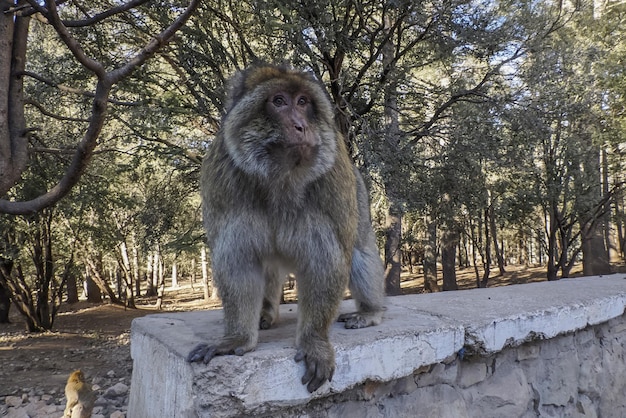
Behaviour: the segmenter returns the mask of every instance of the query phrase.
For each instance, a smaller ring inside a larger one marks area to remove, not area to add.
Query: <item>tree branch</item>
[[[200,4],[200,0],[192,0],[187,8],[171,25],[156,36],[124,66],[113,71],[106,76],[113,85],[127,76],[136,68],[141,65],[170,40],[175,33],[183,26]]]
[[[37,80],[51,87],[57,88],[62,91],[91,98],[92,98],[96,95],[93,92],[68,86],[64,84],[59,84],[54,81],[37,74],[30,71],[24,71],[19,74],[28,76]],[[108,102],[112,104],[123,106],[137,106],[143,104],[140,102],[132,102],[124,101],[108,98]]]
[[[149,1],[150,0],[133,0],[121,5],[107,10],[94,16],[81,20],[63,20],[62,22],[64,26],[69,27],[80,27],[89,26],[99,22],[107,18],[124,12],[141,5]]]
[[[29,99],[24,102],[35,107],[44,115],[54,119],[62,121],[79,122],[89,122],[89,119],[78,118],[68,117],[60,115],[50,112],[41,104],[31,99]]]
[[[45,2],[47,9],[38,5],[36,0],[28,0],[29,4],[39,11],[45,16],[74,56],[83,66],[91,71],[100,78],[104,77],[106,73],[104,66],[99,62],[92,58],[88,57],[77,40],[73,38],[67,29],[63,24],[58,14],[57,6],[54,0],[46,0]]]
[[[32,200],[23,202],[4,200],[0,200],[0,213],[4,213],[17,215],[33,213],[52,205],[68,194],[72,188],[80,179],[89,164],[105,121],[107,113],[107,103],[113,85],[128,75],[137,67],[142,64],[170,39],[180,27],[182,27],[199,5],[199,0],[192,0],[187,8],[171,25],[154,38],[134,57],[122,67],[106,74],[102,64],[87,57],[80,46],[61,22],[56,11],[56,5],[53,0],[46,0],[47,10],[42,11],[50,21],[68,47],[79,61],[98,76],[98,81],[92,104],[92,112],[87,131],[77,146],[71,162],[64,175],[57,185],[44,194]],[[29,4],[36,9],[42,9],[35,0],[28,0]]]

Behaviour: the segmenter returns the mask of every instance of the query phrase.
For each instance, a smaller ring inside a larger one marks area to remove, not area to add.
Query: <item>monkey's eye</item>
[[[308,98],[304,96],[302,96],[298,98],[297,104],[300,106],[305,106],[308,102]]]
[[[276,96],[272,99],[272,103],[277,107],[285,106],[287,104],[285,98],[282,96]]]

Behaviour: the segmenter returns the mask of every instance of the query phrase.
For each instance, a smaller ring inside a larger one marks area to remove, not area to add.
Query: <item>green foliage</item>
[[[585,226],[599,222],[603,205],[617,195],[624,178],[626,84],[624,76],[623,5],[611,6],[599,18],[585,1],[575,10],[562,3],[515,0],[487,1],[372,2],[366,1],[268,2],[205,0],[191,20],[158,55],[116,86],[110,99],[108,120],[88,172],[70,196],[50,211],[57,275],[70,261],[84,268],[87,259],[100,259],[106,268],[119,269],[121,244],[137,249],[141,261],[157,250],[167,261],[195,258],[203,241],[197,189],[201,157],[220,124],[230,75],[255,61],[286,62],[313,72],[327,87],[337,111],[337,124],[373,191],[373,215],[382,241],[386,213],[397,210],[405,215],[405,244],[416,247],[424,239],[427,215],[443,229],[455,229],[474,240],[476,254],[485,251],[483,216],[491,208],[496,226],[511,258],[520,256],[519,239],[538,240],[553,260],[565,254],[560,267],[577,258]],[[30,32],[27,71],[40,77],[26,77],[27,113],[32,156],[22,184],[11,191],[11,198],[31,198],[54,185],[68,163],[69,151],[80,141],[90,114],[90,96],[95,88],[93,78],[75,62],[47,25],[33,19]],[[131,13],[100,21],[96,26],[71,29],[88,54],[104,63],[109,70],[116,67],[172,20],[173,3],[150,1]],[[26,277],[37,278],[36,268],[27,261],[27,238],[35,227],[30,219],[2,217],[5,232],[2,257],[21,264]],[[76,20],[100,12],[99,2],[86,2],[80,9],[72,2],[63,8],[64,18]],[[607,168],[600,167],[600,153],[606,152]],[[614,219],[624,224],[623,212],[614,212]],[[562,227],[550,232],[550,221]]]

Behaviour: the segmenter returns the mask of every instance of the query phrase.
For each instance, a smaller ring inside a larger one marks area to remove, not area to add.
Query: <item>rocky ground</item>
[[[63,306],[55,321],[53,332],[34,334],[24,332],[23,320],[15,309],[11,310],[11,324],[0,324],[0,418],[58,418],[62,416],[65,404],[64,388],[69,374],[78,368],[83,371],[97,395],[93,418],[124,418],[127,409],[132,370],[132,360],[130,356],[130,327],[132,319],[156,312],[153,307],[155,299],[141,299],[136,310],[108,304],[95,305],[82,301],[76,304]],[[168,289],[163,304],[164,310],[189,310],[215,307],[217,302],[206,304],[202,299],[202,289],[192,290],[188,285],[175,289]]]
[[[62,416],[65,405],[64,387],[68,376],[75,369],[83,370],[98,396],[93,417],[101,418],[105,417],[118,418],[125,417],[132,367],[129,348],[130,338],[129,332],[130,322],[133,318],[147,314],[151,310],[126,311],[122,308],[109,305],[91,306],[81,302],[73,307],[72,311],[63,312],[57,319],[58,327],[55,332],[40,334],[25,334],[20,330],[23,326],[19,317],[15,316],[11,325],[0,325],[0,416],[15,418],[58,418]]]
[[[23,320],[13,307],[11,314],[12,324],[0,324],[0,418],[61,418],[65,405],[64,387],[69,374],[76,369],[82,369],[98,396],[92,418],[125,418],[132,374],[132,360],[130,356],[130,324],[134,318],[157,312],[153,308],[155,299],[141,299],[138,303],[138,309],[128,309],[108,304],[95,305],[84,302],[63,306],[55,321],[53,332],[34,334],[24,332]],[[214,308],[217,302],[205,303],[202,299],[202,289],[197,286],[193,290],[188,284],[175,289],[166,289],[163,310],[188,310]],[[522,283],[545,279],[545,271],[541,268],[533,269],[509,266],[507,275],[496,278],[494,274],[491,286]],[[423,288],[423,279],[418,274],[412,275],[403,275],[403,292],[408,293],[419,293]],[[475,288],[475,278],[473,270],[467,269],[459,273],[458,280],[461,288]],[[294,290],[286,292],[286,301],[294,300]]]

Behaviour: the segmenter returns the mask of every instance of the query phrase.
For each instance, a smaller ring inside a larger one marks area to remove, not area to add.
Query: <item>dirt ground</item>
[[[12,324],[0,324],[0,397],[22,393],[26,387],[52,394],[62,394],[67,377],[71,371],[80,368],[95,382],[123,378],[129,384],[132,371],[132,361],[130,355],[129,334],[131,322],[134,318],[157,312],[154,308],[155,299],[139,299],[137,303],[138,309],[128,309],[108,304],[95,305],[85,302],[62,306],[55,322],[54,331],[40,334],[29,334],[24,331],[23,321],[14,307],[10,308]],[[202,299],[202,289],[197,286],[193,289],[184,281],[178,289],[166,289],[163,310],[180,311],[215,308],[219,302],[206,303]],[[545,267],[532,268],[508,265],[505,276],[496,277],[497,271],[493,272],[490,286],[496,286],[545,280]],[[402,286],[404,293],[419,293],[423,291],[423,278],[416,270],[416,274],[403,273]],[[463,289],[476,287],[475,273],[471,268],[457,272],[459,285]],[[294,290],[287,290],[284,297],[288,302],[294,299]],[[573,275],[580,275],[580,267],[574,269]]]

